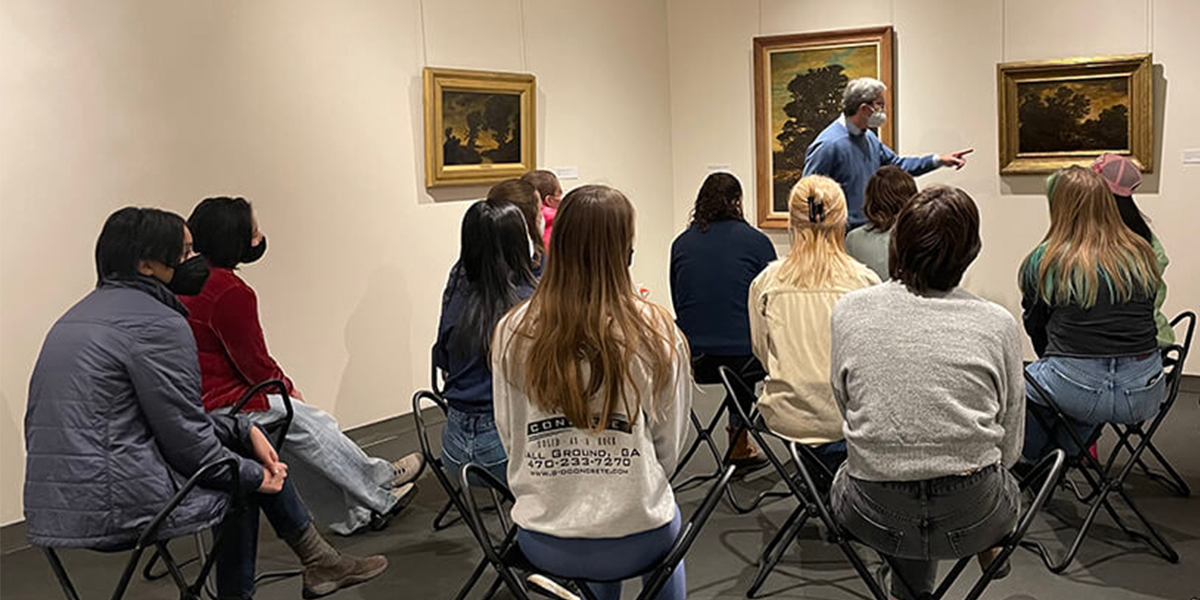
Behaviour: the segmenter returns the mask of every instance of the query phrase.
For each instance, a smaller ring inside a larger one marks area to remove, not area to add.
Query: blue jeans
[[[442,436],[442,459],[447,471],[455,483],[460,482],[461,470],[464,465],[473,462],[485,468],[507,486],[507,457],[496,428],[494,416],[491,412],[470,413],[448,408],[446,422]]]
[[[673,545],[681,527],[681,518],[677,507],[672,522],[656,529],[619,538],[562,538],[521,529],[517,530],[517,542],[525,556],[536,567],[558,576],[586,581],[599,600],[620,600],[622,583],[618,580],[636,575],[653,567],[663,560]],[[687,595],[685,567],[681,561],[656,600],[685,600]],[[606,581],[609,583],[591,583],[591,581]]]
[[[1165,396],[1165,383],[1161,358],[1157,351],[1148,357],[1092,358],[1045,357],[1027,366],[1026,370],[1051,397],[1083,441],[1087,442],[1104,423],[1139,423],[1150,419],[1156,415]],[[1040,413],[1048,425],[1056,424],[1053,415],[1032,388],[1027,384],[1026,426],[1023,459],[1035,462],[1054,447],[1061,447],[1073,456],[1081,451],[1066,431],[1048,431],[1034,414]]]
[[[281,460],[289,465],[289,475],[319,509],[318,513],[335,533],[348,535],[367,525],[373,512],[386,513],[399,501],[389,490],[395,475],[389,461],[369,456],[352,440],[342,433],[336,420],[326,412],[302,401],[293,399],[294,416],[281,453]],[[253,422],[262,425],[281,419],[286,414],[281,395],[268,395],[270,410],[246,414]]]
[[[312,520],[309,512],[290,480],[285,480],[283,488],[278,494],[250,493],[243,501],[243,507],[239,510],[231,510],[222,521],[223,546],[216,562],[217,588],[219,597],[250,598],[253,594],[259,525],[259,513],[261,508],[279,538],[286,541],[297,539],[308,527]]]

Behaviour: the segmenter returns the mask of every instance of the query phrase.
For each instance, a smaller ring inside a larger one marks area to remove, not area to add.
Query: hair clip
[[[817,198],[816,194],[812,194],[807,200],[809,212],[809,221],[813,223],[818,223],[823,222],[825,214],[824,202]]]

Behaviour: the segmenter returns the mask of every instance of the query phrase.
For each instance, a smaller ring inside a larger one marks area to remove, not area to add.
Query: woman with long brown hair
[[[754,353],[766,368],[767,376],[759,405],[764,421],[775,433],[813,447],[831,468],[842,462],[847,454],[842,429],[843,419],[835,401],[830,381],[831,349],[831,316],[836,302],[849,292],[880,283],[879,276],[846,253],[844,239],[848,215],[846,199],[838,183],[824,176],[813,175],[801,179],[791,190],[789,205],[792,244],[789,256],[771,263],[752,283],[749,298],[751,336]]]
[[[1042,243],[1027,256],[1019,272],[1025,328],[1040,358],[1026,369],[1051,395],[1086,442],[1104,422],[1137,423],[1154,416],[1162,400],[1165,386],[1157,341],[1154,300],[1161,275],[1152,246],[1123,223],[1115,200],[1102,176],[1084,167],[1070,167],[1055,174],[1047,183],[1051,225]],[[1024,459],[1032,461],[1041,457],[1053,443],[1075,453],[1079,450],[1064,436],[1052,441],[1033,412],[1046,409],[1036,404],[1041,398],[1028,392]]]
[[[607,186],[589,185],[572,190],[560,204],[545,273],[530,300],[517,306],[500,321],[492,347],[493,394],[496,424],[509,459],[508,480],[516,500],[511,515],[518,528],[518,543],[532,564],[555,574],[583,580],[612,581],[631,576],[660,561],[669,550],[680,527],[679,513],[669,483],[685,438],[692,393],[687,343],[665,310],[641,298],[635,291],[628,270],[633,250],[635,212],[624,194]],[[669,600],[686,597],[686,581],[682,564],[658,598]],[[619,599],[621,584],[589,584],[600,599]]]

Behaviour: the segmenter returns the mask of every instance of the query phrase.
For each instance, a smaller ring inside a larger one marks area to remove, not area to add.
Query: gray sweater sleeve
[[[1001,445],[1002,463],[1006,468],[1010,468],[1020,459],[1025,433],[1025,398],[1024,371],[1020,338],[1020,330],[1013,319],[1011,325],[1004,330],[1003,350],[1004,382],[1000,397],[1002,401],[1000,413],[998,419],[1005,432]]]

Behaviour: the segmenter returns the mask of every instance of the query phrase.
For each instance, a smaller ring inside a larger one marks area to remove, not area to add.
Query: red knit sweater
[[[234,405],[251,386],[269,379],[282,379],[293,397],[297,396],[292,383],[269,353],[259,319],[256,296],[253,290],[230,269],[214,267],[200,295],[178,297],[189,310],[188,320],[196,339],[202,378],[202,401],[206,412]],[[260,394],[246,404],[247,411],[264,411],[269,407],[265,394]]]

